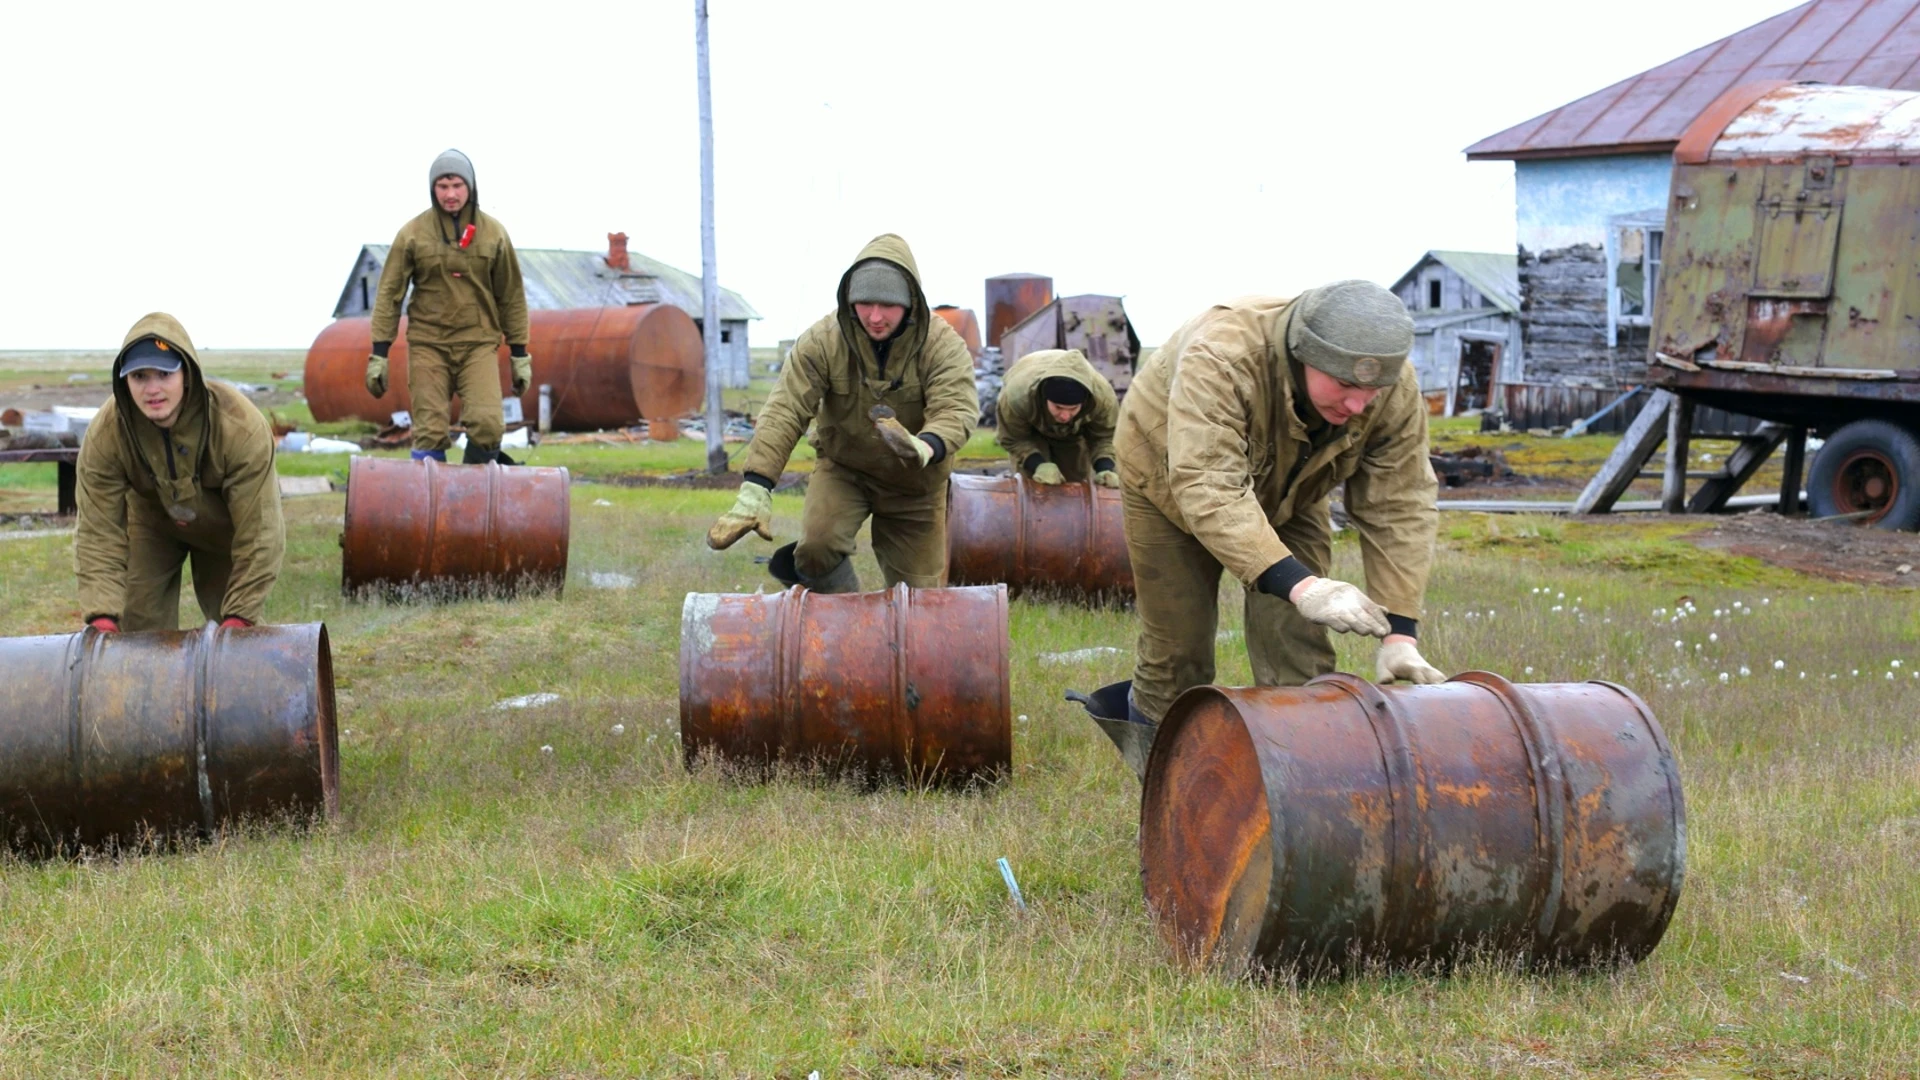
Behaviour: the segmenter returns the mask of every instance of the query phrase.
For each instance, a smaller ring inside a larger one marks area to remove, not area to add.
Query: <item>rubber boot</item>
[[[1157,725],[1142,714],[1134,704],[1130,680],[1104,686],[1089,694],[1068,690],[1065,698],[1083,705],[1090,716],[1115,745],[1126,762],[1144,782]]]
[[[850,557],[843,557],[833,570],[813,578],[800,574],[801,583],[811,590],[823,594],[835,594],[858,593],[862,591],[860,583]]]
[[[411,460],[416,462],[431,458],[443,464],[447,462],[445,449],[435,450],[427,450],[413,449],[411,453]]]
[[[470,439],[464,448],[461,464],[485,464],[493,462],[498,454],[498,447],[477,444]]]
[[[797,545],[797,541],[785,545],[775,550],[768,562],[769,573],[788,588],[802,584],[801,579],[794,562],[794,552]]]

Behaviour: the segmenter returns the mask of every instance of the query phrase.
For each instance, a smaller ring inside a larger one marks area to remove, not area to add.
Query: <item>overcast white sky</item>
[[[1428,248],[1513,249],[1512,166],[1463,160],[1469,143],[1793,6],[1786,0],[1387,3],[1075,2],[984,0],[960,4],[711,0],[720,277],[762,311],[756,344],[792,336],[830,307],[837,278],[869,236],[895,230],[913,245],[931,300],[981,308],[984,277],[1018,270],[1052,275],[1059,293],[1122,293],[1143,339],[1154,342],[1213,299],[1355,276],[1389,283]],[[628,231],[634,249],[699,272],[698,146],[692,0],[513,4],[371,2],[208,4],[15,4],[8,9],[0,98],[8,103],[0,200],[0,348],[113,348],[136,317],[155,308],[178,314],[202,347],[305,347],[327,321],[359,244],[384,241],[426,204],[426,168],[439,150],[456,145],[475,160],[482,202],[521,246],[602,249],[607,231]]]

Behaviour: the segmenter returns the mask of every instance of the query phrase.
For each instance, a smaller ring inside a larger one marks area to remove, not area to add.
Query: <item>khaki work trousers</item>
[[[1219,584],[1223,567],[1198,539],[1176,527],[1148,498],[1126,489],[1122,499],[1126,540],[1135,579],[1136,609],[1141,622],[1132,687],[1135,707],[1148,719],[1159,722],[1180,692],[1214,682]],[[1327,630],[1302,616],[1292,603],[1248,588],[1245,597],[1245,638],[1257,686],[1297,686],[1335,669],[1335,654]],[[1278,525],[1278,535],[1296,557],[1318,576],[1324,574],[1331,561],[1331,518],[1325,501]]]
[[[906,494],[881,487],[865,475],[822,458],[817,462],[803,503],[802,535],[794,551],[796,569],[808,579],[827,575],[855,550],[859,526],[871,516],[872,547],[888,588],[902,581],[915,588],[940,588],[945,582],[947,559],[947,493],[944,487],[930,494]]]
[[[409,342],[408,387],[411,400],[412,448],[416,450],[446,450],[452,443],[449,435],[451,398],[457,394],[462,402],[461,416],[471,443],[497,448],[504,432],[497,345],[448,345]]]
[[[232,558],[233,527],[224,507],[214,498],[195,499],[196,519],[182,527],[164,515],[131,504],[127,520],[127,578],[119,626],[123,631],[178,630],[182,568],[191,559],[194,593],[205,621],[219,621],[233,567]]]

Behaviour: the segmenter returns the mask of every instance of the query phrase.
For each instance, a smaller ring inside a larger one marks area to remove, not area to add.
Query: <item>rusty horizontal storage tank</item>
[[[776,595],[689,594],[684,602],[680,662],[681,742],[690,768],[702,755],[759,769],[788,761],[864,778],[957,786],[997,778],[1010,769],[1012,744],[1007,593],[1004,587],[913,589],[901,583],[889,591],[830,595],[795,587]]]
[[[1053,280],[1043,275],[1016,273],[989,278],[985,283],[985,295],[988,320],[986,346],[999,347],[1005,332],[1049,304],[1053,298]],[[1008,364],[1018,357],[1006,356]]]
[[[1394,965],[1444,962],[1476,948],[1545,965],[1643,959],[1662,939],[1681,891],[1685,861],[1684,804],[1675,761],[1659,723],[1636,694],[1610,683],[1516,685],[1490,673],[1470,672],[1435,686],[1380,687],[1349,674],[1328,675],[1299,688],[1192,689],[1175,701],[1154,742],[1143,791],[1140,845],[1145,896],[1165,942],[1183,959],[1220,966],[1336,971],[1367,961]]]
[[[102,634],[89,628],[78,634],[0,639],[0,824],[10,848],[40,852],[141,842],[149,838],[208,833],[243,818],[330,815],[338,809],[338,753],[330,649],[324,624]]]
[[[1004,583],[1017,593],[1025,590],[1077,592],[1092,597],[1131,599],[1134,582],[1124,535],[1120,491],[1084,482],[1058,485],[1036,484],[1021,473],[995,477],[955,474],[950,478],[947,526],[949,580],[956,584]]]
[[[704,391],[703,341],[696,325],[682,310],[667,304],[638,304],[614,307],[530,311],[530,352],[533,358],[533,377],[521,398],[522,415],[530,420],[537,415],[540,385],[552,387],[552,428],[566,432],[626,427],[641,420],[666,421],[699,409]],[[303,388],[316,422],[360,419],[384,425],[394,412],[412,409],[407,380],[406,318],[400,321],[400,338],[391,345],[387,394],[376,400],[364,386],[365,365],[371,350],[371,319],[363,316],[338,319],[321,331],[307,354]],[[510,394],[511,374],[506,345],[500,346],[498,360],[502,394]]]
[[[939,305],[933,309],[935,314],[946,322],[962,339],[972,356],[977,358],[982,350],[982,343],[978,321],[974,311],[951,305]]]
[[[444,465],[431,459],[416,461],[358,456],[351,461],[341,546],[343,592],[378,589],[392,594],[463,595],[562,589],[565,579],[570,531],[569,474],[565,468],[486,465]]]

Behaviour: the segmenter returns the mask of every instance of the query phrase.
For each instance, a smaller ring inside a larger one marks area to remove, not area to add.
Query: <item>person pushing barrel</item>
[[[1091,365],[1080,350],[1041,350],[1021,357],[1007,370],[997,405],[996,441],[1010,456],[1013,466],[1037,483],[1049,485],[1087,481],[1115,489],[1121,485],[1115,462],[1114,436],[1119,407],[1112,385]]]
[[[139,320],[127,334],[113,365],[113,397],[99,410],[82,443],[77,466],[78,515],[74,548],[83,622],[102,632],[177,629],[183,565],[191,560],[194,594],[205,618],[231,628],[259,623],[283,559],[285,534],[276,475],[273,434],[265,417],[236,387],[204,378],[185,328],[170,315],[155,312]]]
[[[911,251],[899,235],[884,234],[869,242],[840,280],[835,310],[801,334],[759,416],[735,504],[709,529],[708,546],[724,550],[752,531],[771,541],[772,488],[810,422],[818,457],[805,498],[800,539],[777,550],[768,568],[777,579],[828,594],[861,590],[851,558],[860,526],[871,516],[873,548],[888,588],[900,582],[919,588],[939,587],[945,579],[947,486],[953,455],[964,445],[978,419],[979,407],[970,352],[948,323],[931,315]]]

